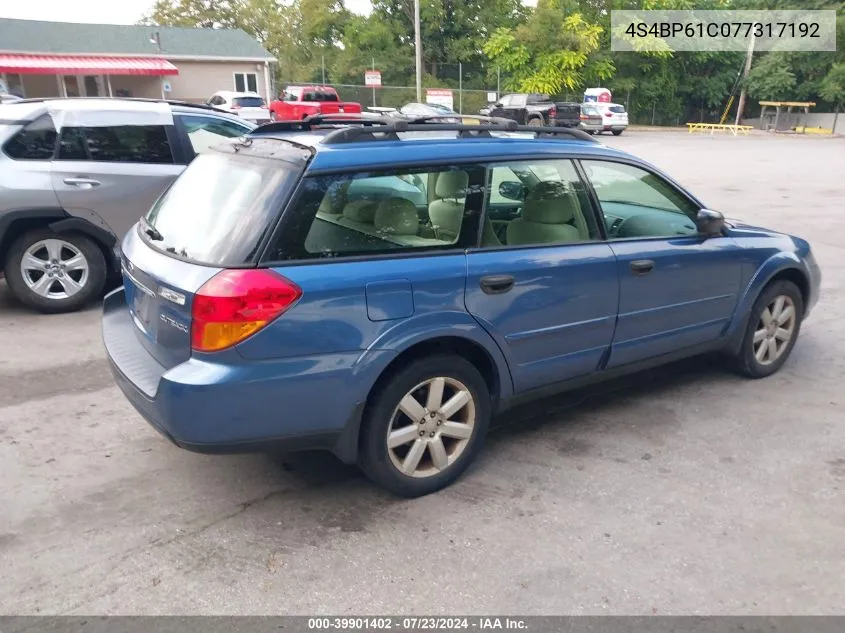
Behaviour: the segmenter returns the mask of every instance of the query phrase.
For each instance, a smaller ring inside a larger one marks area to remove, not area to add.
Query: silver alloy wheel
[[[392,463],[401,473],[411,477],[421,478],[433,476],[445,470],[461,456],[473,435],[476,417],[476,407],[471,393],[465,385],[455,379],[446,377],[435,377],[417,385],[404,396],[394,411],[386,438],[389,456]]]
[[[80,249],[71,243],[61,239],[49,238],[34,243],[26,250],[21,261],[20,268],[23,280],[29,289],[39,296],[49,299],[58,300],[66,299],[75,295],[83,289],[89,277],[89,263]]]
[[[762,312],[753,337],[753,349],[756,360],[763,366],[770,365],[779,359],[790,344],[795,332],[797,318],[794,301],[788,295],[777,295]]]

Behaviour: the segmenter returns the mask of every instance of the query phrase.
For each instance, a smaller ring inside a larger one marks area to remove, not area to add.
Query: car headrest
[[[372,224],[374,220],[378,206],[376,202],[365,200],[359,200],[348,203],[343,209],[343,217],[352,221],[361,223]]]
[[[469,174],[465,171],[447,171],[439,174],[436,180],[435,189],[435,195],[440,198],[462,198],[466,196],[469,180]]]
[[[322,200],[317,212],[324,214],[332,214],[336,215],[342,212],[342,210],[339,211],[335,209],[335,200],[333,195],[327,193]]]
[[[401,198],[387,198],[380,203],[375,213],[374,225],[378,231],[396,235],[417,235],[419,231],[419,220],[416,207],[411,201]]]
[[[572,221],[579,209],[578,200],[574,193],[563,182],[542,182],[535,186],[529,194],[524,204],[521,217],[526,221],[545,224],[564,224]]]

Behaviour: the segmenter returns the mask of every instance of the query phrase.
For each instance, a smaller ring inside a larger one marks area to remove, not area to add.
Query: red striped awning
[[[20,54],[0,54],[0,72],[31,74],[85,74],[158,76],[179,74],[178,68],[164,59],[151,57],[67,56]]]

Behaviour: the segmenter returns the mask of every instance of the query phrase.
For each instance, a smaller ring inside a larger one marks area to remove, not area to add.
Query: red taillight
[[[261,329],[289,309],[303,294],[297,285],[272,271],[261,269],[225,270],[214,276],[201,287],[194,296],[192,307],[192,350],[206,352],[218,351],[235,345]]]
[[[557,114],[557,112],[556,107],[552,107],[549,111],[549,117],[552,118],[556,118]]]
[[[236,110],[241,109],[242,106],[238,104],[235,104],[231,105],[231,107],[232,110]]]
[[[588,120],[589,117],[583,114],[581,114],[579,118],[581,119],[579,120]]]
[[[613,113],[611,112],[605,112],[604,116],[608,117],[612,117],[613,115]]]

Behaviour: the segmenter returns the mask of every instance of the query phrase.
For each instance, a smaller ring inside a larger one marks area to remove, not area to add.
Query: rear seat
[[[345,226],[368,233],[373,232],[374,228],[373,224],[378,206],[378,203],[370,200],[358,200],[348,203],[343,209],[342,216],[337,219],[338,223]]]
[[[410,246],[444,245],[444,240],[425,237],[420,236],[421,227],[416,207],[411,201],[401,198],[388,198],[380,203],[376,212],[374,220],[374,226],[379,235],[397,243]]]

